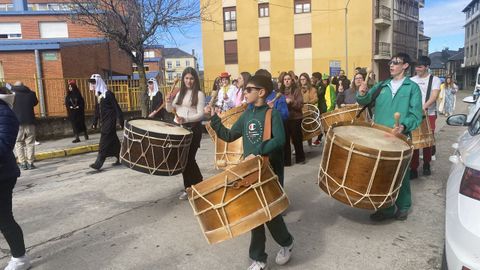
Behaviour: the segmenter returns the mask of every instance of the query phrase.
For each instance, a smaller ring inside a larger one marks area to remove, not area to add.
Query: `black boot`
[[[87,131],[85,131],[85,135],[84,136],[85,140],[88,140],[89,138],[88,133],[87,135]]]
[[[90,166],[91,168],[96,170],[100,170],[103,165],[103,164],[105,160],[105,158],[98,156],[97,157],[96,161],[92,164]]]
[[[77,134],[76,133],[75,138],[72,142],[72,143],[76,143],[80,142],[79,135]]]
[[[431,173],[430,164],[426,163],[424,163],[423,166],[423,175],[427,176],[431,175]]]
[[[119,157],[118,156],[116,162],[113,163],[112,166],[116,166],[121,165]]]

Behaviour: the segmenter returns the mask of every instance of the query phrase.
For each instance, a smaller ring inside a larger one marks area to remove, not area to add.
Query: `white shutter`
[[[21,34],[21,27],[20,23],[0,23],[0,34],[4,35],[13,34]]]
[[[68,38],[68,30],[67,23],[65,22],[40,22],[39,25],[41,38]]]

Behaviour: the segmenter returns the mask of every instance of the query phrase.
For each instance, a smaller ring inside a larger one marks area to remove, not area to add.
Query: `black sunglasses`
[[[251,93],[252,90],[256,90],[258,91],[264,88],[260,87],[246,87],[245,90],[247,93]]]
[[[388,64],[389,66],[393,64],[394,65],[399,65],[404,63],[401,61],[396,60],[392,60],[388,62]]]

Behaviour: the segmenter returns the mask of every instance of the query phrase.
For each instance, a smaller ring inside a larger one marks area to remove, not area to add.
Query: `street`
[[[36,163],[38,170],[22,171],[14,193],[14,215],[24,231],[26,244],[35,269],[245,269],[249,266],[248,249],[250,238],[249,234],[214,245],[207,244],[188,201],[180,201],[177,197],[183,186],[181,175],[169,177],[152,176],[134,171],[122,166],[111,167],[112,160],[108,159],[102,172],[94,172],[88,166],[96,157],[95,152],[71,157],[46,160]],[[307,153],[307,163],[286,168],[285,188],[291,204],[284,218],[295,242],[292,260],[286,266],[277,266],[274,261],[278,247],[268,233],[267,240],[268,262],[270,269],[439,269],[443,250],[444,232],[445,186],[450,168],[448,158],[452,151],[451,145],[465,128],[445,126],[445,117],[441,116],[437,121],[437,160],[432,163],[432,176],[412,180],[413,206],[407,221],[392,221],[376,224],[369,220],[370,211],[351,208],[329,197],[316,185],[322,148],[304,146]],[[218,173],[213,168],[213,144],[206,134],[196,157],[205,179]],[[10,256],[6,242],[0,238],[0,266],[6,265]],[[457,112],[463,112],[466,106],[458,103]]]

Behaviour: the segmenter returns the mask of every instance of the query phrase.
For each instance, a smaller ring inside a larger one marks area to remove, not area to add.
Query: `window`
[[[186,67],[190,67],[190,61],[188,60],[186,60]]]
[[[133,71],[134,73],[138,73],[138,66],[134,65],[136,66],[133,66]],[[144,69],[146,73],[147,72],[149,71],[149,67],[148,65],[144,65]]]
[[[167,72],[168,80],[171,81],[173,80],[173,73],[169,72],[168,74]]]
[[[296,34],[294,40],[295,48],[311,48],[311,34]]]
[[[167,68],[170,69],[172,68],[172,62],[171,61],[167,61]]]
[[[262,37],[260,38],[259,39],[259,51],[270,51],[270,37]]]
[[[176,78],[180,79],[182,76],[182,74],[180,73],[176,73]]]
[[[294,0],[295,8],[294,10],[295,14],[308,13],[312,12],[311,11],[311,1],[309,0]]]
[[[20,23],[0,23],[0,39],[20,39],[22,38],[21,27]]]
[[[223,9],[224,15],[224,31],[227,32],[231,31],[235,31],[237,30],[236,19],[236,8],[234,7],[228,7]]]
[[[181,65],[180,64],[180,60],[176,60],[176,67],[180,67]]]
[[[0,11],[13,11],[14,9],[14,8],[13,4],[0,4]]]
[[[238,64],[238,59],[237,44],[237,40],[227,40],[225,41],[224,42],[224,50],[225,60],[225,64]]]
[[[39,22],[40,33],[40,37],[43,38],[68,38],[68,30],[67,23],[65,22]]]
[[[258,16],[261,17],[269,17],[269,4],[267,3],[262,3],[258,5]]]
[[[154,58],[155,56],[155,52],[153,51],[145,51],[144,54],[144,58]]]

